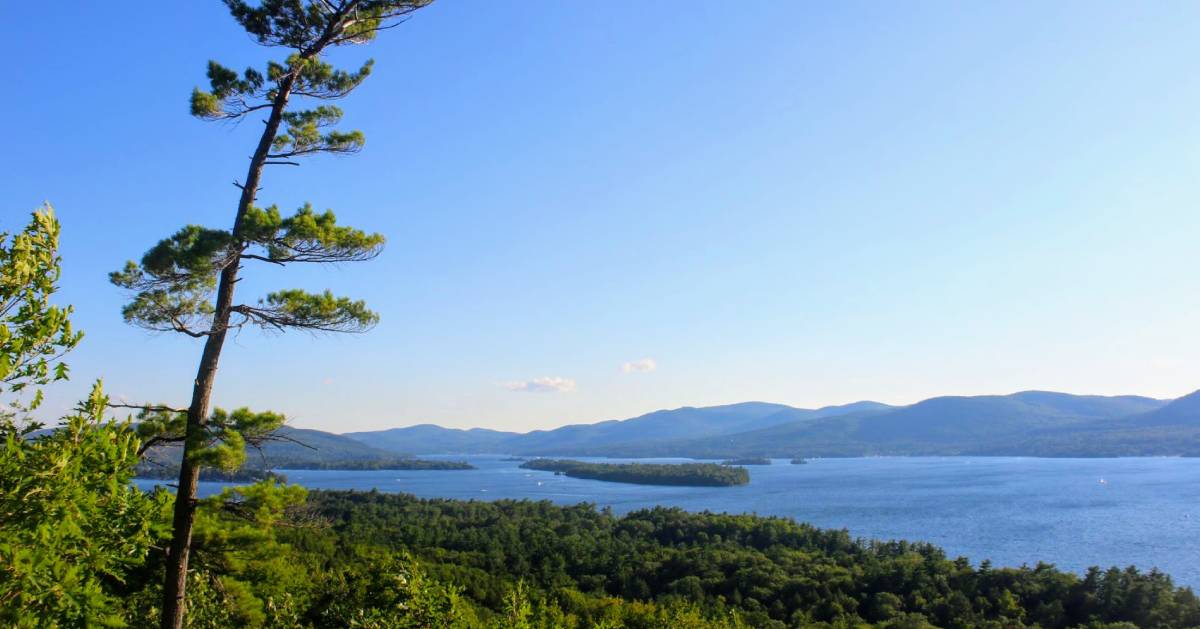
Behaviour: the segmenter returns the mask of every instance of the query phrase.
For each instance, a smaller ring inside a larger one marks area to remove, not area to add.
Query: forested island
[[[750,481],[749,474],[744,468],[705,463],[663,464],[629,463],[590,463],[572,460],[534,459],[521,464],[520,468],[557,472],[571,477],[614,482],[651,485],[689,486],[726,486],[745,485]]]
[[[722,465],[731,466],[736,466],[753,465],[758,466],[771,465],[772,463],[771,459],[767,457],[740,457],[728,459],[722,462]]]

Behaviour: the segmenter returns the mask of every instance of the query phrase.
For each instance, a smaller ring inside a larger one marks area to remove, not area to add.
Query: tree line
[[[659,464],[635,463],[591,463],[572,460],[535,459],[521,463],[520,468],[556,472],[572,477],[613,482],[654,485],[705,486],[726,486],[743,485],[749,483],[749,473],[743,468],[707,463]]]

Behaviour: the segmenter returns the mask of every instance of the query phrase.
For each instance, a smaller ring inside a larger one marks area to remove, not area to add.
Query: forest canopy
[[[651,485],[723,486],[746,485],[749,481],[749,474],[745,469],[707,463],[663,464],[631,463],[592,463],[569,460],[536,459],[522,463],[521,468],[557,472],[571,477],[604,481]]]

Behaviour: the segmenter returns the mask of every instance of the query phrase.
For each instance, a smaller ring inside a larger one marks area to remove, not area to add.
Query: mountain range
[[[497,453],[531,456],[673,456],[707,458],[746,456],[790,457],[904,455],[1143,456],[1200,456],[1200,391],[1171,401],[1137,396],[1091,396],[1042,391],[1028,391],[1005,395],[936,397],[903,407],[867,401],[812,410],[764,402],[749,402],[719,406],[662,410],[632,418],[519,433],[482,429],[460,430],[427,424],[376,431],[347,433],[343,436],[373,450],[398,454],[452,454]]]

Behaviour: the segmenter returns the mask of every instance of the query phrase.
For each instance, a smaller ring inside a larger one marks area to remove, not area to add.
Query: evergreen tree
[[[265,72],[250,67],[241,74],[214,61],[208,62],[208,90],[196,88],[191,95],[191,114],[203,120],[236,121],[262,114],[264,127],[252,155],[229,230],[189,225],[152,247],[140,260],[111,275],[112,282],[132,293],[123,313],[127,322],[149,329],[179,333],[205,341],[187,409],[144,406],[144,436],[148,442],[181,441],[184,449],[172,523],[172,536],[164,582],[162,626],[174,629],[182,627],[189,550],[195,516],[197,483],[202,466],[240,466],[245,444],[265,437],[284,420],[281,415],[240,410],[230,413],[210,408],[211,394],[224,341],[229,331],[250,325],[275,330],[301,329],[334,332],[360,332],[371,328],[379,318],[361,301],[292,289],[272,292],[254,302],[238,302],[234,295],[243,262],[278,264],[355,262],[376,257],[384,243],[382,236],[337,224],[333,212],[316,212],[308,204],[286,217],[276,208],[255,205],[266,165],[298,165],[297,159],[314,154],[351,154],[360,150],[365,140],[361,132],[337,130],[343,111],[327,103],[347,96],[367,78],[373,65],[370,61],[355,70],[336,69],[321,56],[337,46],[368,43],[380,31],[395,26],[431,0],[263,0],[255,5],[243,0],[224,0],[234,19],[261,45],[289,51],[284,60],[267,62]],[[294,108],[296,102],[312,103],[309,108]]]

